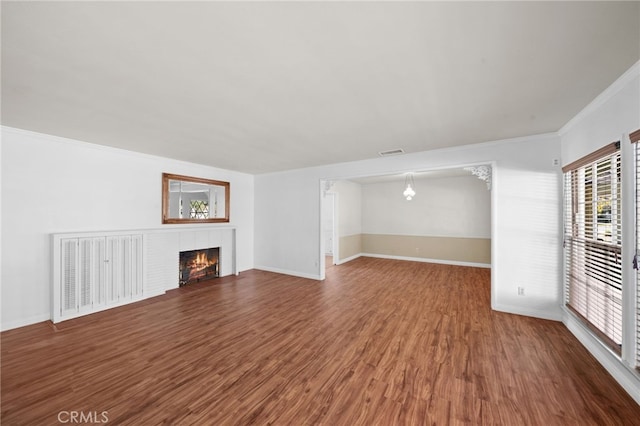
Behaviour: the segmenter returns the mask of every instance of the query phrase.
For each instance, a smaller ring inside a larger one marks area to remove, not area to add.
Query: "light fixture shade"
[[[415,186],[413,179],[413,175],[411,173],[406,176],[405,180],[405,184],[406,188],[403,193],[403,195],[406,199],[408,201],[412,200],[412,199],[416,194],[416,193],[412,186],[413,185]]]
[[[413,196],[415,196],[416,193],[415,192],[409,183],[403,193],[404,197],[408,198],[407,199],[407,200],[411,200]]]

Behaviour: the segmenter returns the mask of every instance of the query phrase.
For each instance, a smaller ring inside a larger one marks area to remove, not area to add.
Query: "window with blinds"
[[[640,370],[640,273],[638,273],[640,258],[639,260],[640,250],[640,167],[640,142],[640,129],[630,134],[630,141],[634,144],[635,152],[635,170],[636,182],[635,187],[636,193],[635,198],[636,218],[635,222],[636,236],[636,252],[633,258],[633,267],[636,271],[636,288],[637,300],[635,316],[636,328],[636,368]]]
[[[597,335],[614,350],[620,354],[622,341],[622,272],[621,177],[619,143],[613,143],[582,159],[563,168],[565,178],[564,182],[565,202],[565,256],[566,266],[565,299],[568,307],[588,324]]]
[[[636,314],[636,367],[640,370],[640,273],[638,273],[640,259],[638,257],[640,253],[640,202],[637,200],[640,200],[640,144],[635,142],[636,166],[636,201],[635,205],[636,209],[636,252],[634,256],[633,265],[636,272],[636,277],[637,281],[636,286],[637,297]],[[640,131],[638,131],[638,139],[634,140],[636,142],[640,141]]]

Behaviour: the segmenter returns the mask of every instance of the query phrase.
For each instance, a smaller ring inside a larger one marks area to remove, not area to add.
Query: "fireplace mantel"
[[[179,252],[214,247],[220,247],[220,276],[237,275],[236,228],[231,226],[211,226],[176,227],[106,231],[63,233],[52,234],[52,319],[53,323],[160,295],[179,286],[178,274]]]

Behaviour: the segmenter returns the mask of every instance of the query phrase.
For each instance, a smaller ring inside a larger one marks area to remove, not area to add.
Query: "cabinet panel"
[[[179,249],[179,233],[156,233],[145,236],[146,254],[146,259],[144,264],[146,277],[145,286],[145,296],[162,294],[167,290],[178,287]]]

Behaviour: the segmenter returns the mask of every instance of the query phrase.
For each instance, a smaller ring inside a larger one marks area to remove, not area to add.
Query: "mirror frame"
[[[206,223],[226,223],[230,221],[230,183],[223,181],[179,175],[167,173],[162,173],[162,224],[183,224]],[[225,210],[223,218],[192,219],[190,218],[173,218],[169,217],[169,180],[175,180],[219,186],[225,187]]]

